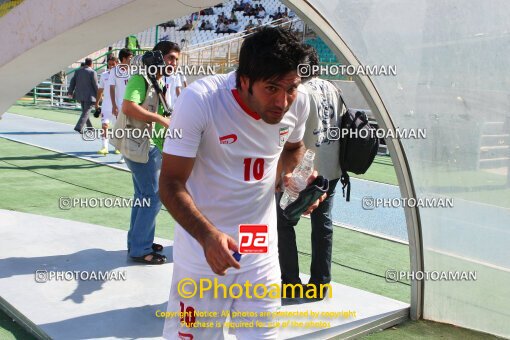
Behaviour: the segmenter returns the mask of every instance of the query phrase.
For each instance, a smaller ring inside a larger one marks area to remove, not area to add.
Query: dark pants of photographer
[[[80,101],[81,105],[82,111],[81,115],[74,129],[76,131],[81,132],[83,129],[84,125],[86,125],[87,129],[91,129],[93,127],[91,123],[89,118],[89,114],[91,113],[93,106],[94,103],[90,101]]]
[[[329,190],[326,198],[311,214],[311,223],[312,227],[311,238],[312,257],[310,271],[311,274],[309,283],[318,284],[325,284],[331,282],[331,261],[332,251],[333,229],[331,213],[334,198],[335,188],[339,179],[329,181]],[[277,219],[279,259],[282,276],[282,283],[286,283],[297,284],[301,283],[299,275],[298,250],[297,249],[295,227],[299,220],[290,221],[285,218],[279,205],[279,201],[282,194],[277,194]]]

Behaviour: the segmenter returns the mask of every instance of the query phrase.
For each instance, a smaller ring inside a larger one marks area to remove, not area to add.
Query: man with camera
[[[111,142],[121,151],[132,174],[134,186],[134,201],[141,201],[148,198],[151,202],[148,207],[133,206],[131,213],[131,220],[128,235],[128,253],[133,261],[149,264],[162,264],[166,262],[166,257],[158,253],[164,249],[161,245],[153,243],[155,230],[156,217],[161,207],[158,189],[159,174],[161,165],[161,152],[164,140],[164,129],[168,128],[169,123],[168,112],[165,111],[166,105],[162,91],[164,84],[162,78],[165,74],[166,66],[175,67],[180,54],[180,49],[177,44],[167,41],[157,43],[153,50],[135,58],[141,60],[136,67],[144,66],[146,70],[157,70],[155,74],[148,72],[142,72],[132,75],[127,84],[121,111],[114,129],[128,129],[133,126],[144,130],[145,134],[137,139],[134,134],[119,141],[116,136]]]

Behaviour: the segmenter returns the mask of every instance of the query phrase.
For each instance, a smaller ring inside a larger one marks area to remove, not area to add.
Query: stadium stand
[[[172,20],[172,24],[164,23],[150,27],[143,31],[131,34],[138,39],[141,49],[151,49],[158,41],[167,40],[177,42],[181,47],[181,65],[192,65],[213,66],[216,73],[228,72],[236,65],[238,53],[244,37],[252,31],[244,29],[251,21],[255,27],[263,25],[284,25],[291,27],[294,31],[302,33],[305,29],[304,23],[287,7],[277,0],[263,0],[251,2],[252,6],[262,6],[265,10],[265,16],[261,18],[251,15],[245,15],[244,11],[231,11],[237,2],[233,0],[229,0],[220,5]],[[230,19],[233,12],[238,22],[239,31],[235,33],[216,33],[217,24],[221,16]],[[48,84],[52,84],[48,79],[47,83],[41,83],[28,94],[34,101],[47,100],[53,105],[53,98],[55,94],[48,93]],[[94,62],[93,67],[100,74],[104,68],[105,54],[109,51],[106,45],[103,49],[96,51],[85,57],[91,58]],[[317,45],[320,49],[321,60],[334,60],[334,55],[321,40],[308,39],[313,43]],[[125,47],[125,37],[110,45],[115,53]],[[68,82],[71,78],[73,70],[80,66],[80,60],[70,65],[66,71]],[[212,25],[214,30],[199,30],[201,23],[209,21]],[[185,24],[191,22],[191,30],[180,30]],[[275,15],[278,11],[282,13],[286,12],[283,18]]]
[[[316,38],[307,39],[306,42],[307,43],[314,47],[317,51],[319,56],[319,60],[320,62],[329,63],[333,63],[337,62],[337,59],[335,55],[322,39],[319,37],[314,37]]]
[[[216,24],[220,15],[223,13],[227,18],[230,18],[235,1],[231,0],[222,4],[222,7],[212,7],[214,14],[208,15],[193,14],[175,19],[175,27],[151,27],[144,31],[134,34],[138,39],[142,48],[148,48],[154,46],[157,41],[164,40],[170,40],[179,43],[185,41],[184,48],[193,49],[201,45],[214,43],[236,37],[242,33],[251,19],[254,24],[259,23],[259,19],[254,16],[244,16],[243,10],[234,12],[241,30],[237,33],[216,33]],[[267,10],[264,18],[260,20],[260,24],[265,25],[275,21],[270,16],[280,8],[282,12],[287,9],[290,19],[294,18],[295,14],[280,2],[276,0],[262,0],[252,4],[261,5]],[[198,30],[202,21],[209,21],[214,26],[214,30]],[[185,24],[187,20],[192,20],[192,30],[180,31],[178,30]],[[124,38],[113,44],[114,49],[124,48]],[[298,31],[302,32],[303,28],[303,23],[299,22],[292,28]],[[106,53],[107,47],[90,56],[91,58]]]

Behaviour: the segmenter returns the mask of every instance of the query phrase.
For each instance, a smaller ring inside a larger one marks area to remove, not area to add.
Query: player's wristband
[[[322,176],[318,176],[309,186],[299,193],[299,195],[297,199],[286,207],[283,211],[284,216],[289,220],[293,221],[298,220],[305,211],[318,199],[325,193],[327,193],[329,189],[329,181]]]

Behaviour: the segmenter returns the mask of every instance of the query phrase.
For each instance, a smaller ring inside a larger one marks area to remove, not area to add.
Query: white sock
[[[108,149],[108,140],[107,138],[103,138],[103,148]]]

